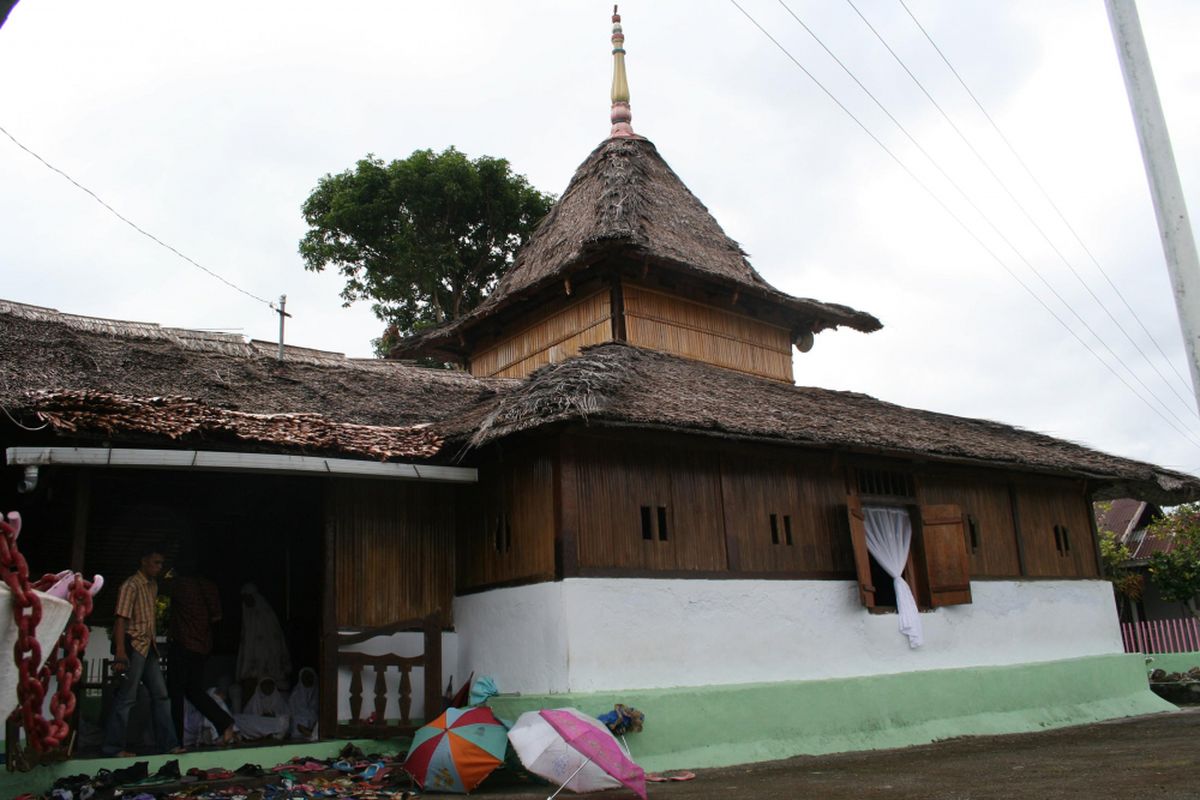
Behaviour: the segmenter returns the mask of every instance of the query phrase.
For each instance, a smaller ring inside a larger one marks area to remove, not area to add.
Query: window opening
[[[894,581],[890,574],[876,561],[875,556],[869,556],[872,581],[875,591],[875,609],[892,610],[897,609],[897,602]]]
[[[649,506],[640,506],[641,515],[642,535],[643,540],[649,541],[653,540],[653,535],[651,509]]]
[[[910,498],[915,497],[915,487],[912,476],[906,473],[891,470],[873,469],[857,469],[858,490],[861,495]]]
[[[784,528],[786,545],[791,546],[793,545],[793,539],[790,515],[784,515]]]
[[[658,506],[657,510],[658,524],[659,527],[658,534],[659,541],[668,541],[667,524],[667,509],[663,506]]]
[[[977,521],[973,516],[968,514],[967,517],[969,541],[969,545],[971,553],[977,553],[979,546],[979,530]]]
[[[1066,526],[1062,526],[1061,531],[1063,547],[1063,555],[1070,553],[1070,542],[1068,530]]]
[[[1064,544],[1063,530],[1062,526],[1054,525],[1053,529],[1056,551],[1061,555],[1065,555]]]
[[[769,515],[771,539],[773,545],[778,545],[780,542],[778,527],[777,516],[774,512]]]

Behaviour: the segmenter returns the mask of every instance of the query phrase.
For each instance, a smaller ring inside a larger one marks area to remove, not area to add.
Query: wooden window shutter
[[[865,518],[860,501],[856,496],[850,496],[847,500],[849,526],[861,601],[868,608],[875,608],[875,590],[872,579],[869,553],[866,538]]]
[[[921,549],[927,581],[929,606],[934,607],[971,603],[970,576],[963,512],[957,505],[929,505],[920,507],[921,527]]]

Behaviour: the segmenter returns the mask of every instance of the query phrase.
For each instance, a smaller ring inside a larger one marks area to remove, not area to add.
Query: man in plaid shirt
[[[138,571],[121,584],[117,597],[113,633],[114,655],[113,671],[124,674],[106,728],[102,750],[106,755],[133,756],[124,748],[129,714],[136,701],[138,684],[144,684],[149,694],[156,743],[163,751],[182,752],[172,721],[169,697],[162,672],[155,640],[156,628],[157,577],[162,571],[164,563],[163,547],[147,547],[142,551]]]

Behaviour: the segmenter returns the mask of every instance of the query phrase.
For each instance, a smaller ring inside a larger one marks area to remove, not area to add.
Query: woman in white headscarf
[[[317,740],[318,706],[318,688],[317,673],[311,667],[305,667],[299,671],[296,685],[292,690],[288,703],[292,721],[291,738]]]
[[[241,588],[242,608],[241,635],[236,667],[238,680],[253,685],[265,678],[272,678],[278,685],[286,685],[291,669],[290,657],[285,637],[276,615],[268,602],[252,583],[247,583]]]
[[[291,729],[292,721],[287,701],[283,698],[273,678],[264,678],[259,683],[253,695],[244,708],[243,713],[234,715],[235,723],[241,735],[247,739],[272,738],[281,739],[286,737]]]

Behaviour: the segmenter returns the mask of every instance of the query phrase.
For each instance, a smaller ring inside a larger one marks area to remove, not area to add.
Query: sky
[[[1068,229],[896,0],[738,0],[872,135],[868,134],[728,0],[622,3],[634,130],[651,140],[768,281],[791,294],[854,306],[882,319],[880,332],[826,331],[795,362],[797,383],[863,392],[902,405],[1005,422],[1173,468],[1200,474],[1200,424],[1141,158],[1104,5],[1096,0],[905,0],[1072,226]],[[391,160],[425,147],[506,158],[540,190],[560,195],[577,166],[608,134],[611,4],[589,0],[316,3],[305,0],[181,4],[151,1],[20,0],[0,32],[0,127],[144,229],[245,291],[234,290],[140,234],[0,134],[0,297],[72,313],[227,331],[275,341],[279,319],[263,301],[287,294],[287,342],[367,357],[382,327],[365,302],[343,308],[339,275],[304,271],[296,246],[306,229],[299,207],[322,175],[343,171],[368,154]],[[1200,214],[1200,5],[1192,0],[1143,0],[1139,8],[1189,207]],[[978,159],[856,13],[856,6],[980,154]],[[797,22],[801,19],[888,111],[884,113]]]

